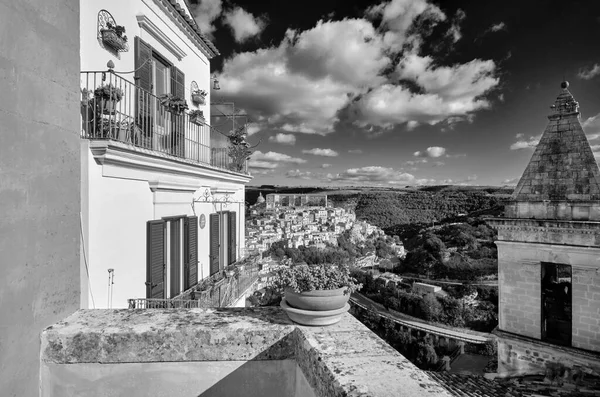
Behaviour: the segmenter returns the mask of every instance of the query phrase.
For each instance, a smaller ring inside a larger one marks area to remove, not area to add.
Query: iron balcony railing
[[[130,309],[177,308],[195,308],[226,307],[232,304],[246,291],[254,284],[258,282],[260,266],[258,263],[258,256],[248,257],[205,279],[200,281],[200,283],[171,299],[146,299],[142,298],[128,299],[128,305]]]
[[[170,107],[160,98],[112,72],[86,71],[81,73],[82,95],[82,128],[81,137],[88,139],[104,139],[117,141],[163,154],[205,165],[210,165],[221,169],[232,170],[233,164],[229,151],[230,144],[227,136],[209,125],[203,119],[183,110],[179,112],[176,108]],[[247,162],[240,171],[247,174]]]

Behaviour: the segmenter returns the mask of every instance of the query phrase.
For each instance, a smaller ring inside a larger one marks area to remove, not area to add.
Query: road
[[[471,343],[482,344],[491,339],[494,339],[493,335],[479,332],[471,331],[462,332],[452,329],[430,324],[424,321],[402,313],[384,308],[382,305],[358,293],[353,293],[350,299],[356,303],[368,309],[374,309],[381,315],[394,320],[401,324],[411,328],[446,337]]]

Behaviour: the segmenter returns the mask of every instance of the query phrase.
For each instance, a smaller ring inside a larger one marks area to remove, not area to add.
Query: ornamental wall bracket
[[[208,203],[212,204],[217,211],[217,204],[221,208],[225,207],[226,208],[230,205],[244,203],[243,201],[238,201],[234,200],[233,196],[236,192],[233,190],[229,190],[210,188],[205,188],[199,195],[193,197],[191,205],[195,215],[195,203]]]

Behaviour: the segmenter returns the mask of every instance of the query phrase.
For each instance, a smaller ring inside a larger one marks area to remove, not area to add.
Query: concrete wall
[[[0,204],[0,266],[2,273],[0,281],[0,392],[2,396],[30,397],[39,395],[40,334],[43,329],[79,308],[80,201],[79,136],[79,0],[12,1],[0,0]]]
[[[121,396],[139,397],[164,395],[173,396],[197,396],[208,397],[212,396],[301,397],[315,397],[314,392],[294,360],[282,360],[176,362],[162,363],[70,364],[48,364],[44,366],[42,374],[42,397]]]

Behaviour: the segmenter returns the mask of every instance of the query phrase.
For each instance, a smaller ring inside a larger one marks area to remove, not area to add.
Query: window
[[[235,263],[237,259],[237,215],[235,211],[221,211],[210,215],[210,231],[209,274],[212,275],[225,268],[225,266]]]
[[[572,270],[570,265],[541,262],[541,297],[542,305],[541,316],[542,333],[541,331],[542,340],[552,343],[565,346],[570,346],[572,338]]]
[[[147,222],[147,298],[153,298],[157,299],[172,298],[191,287],[197,283],[198,266],[197,235],[198,221],[197,217],[190,217],[181,216]]]

